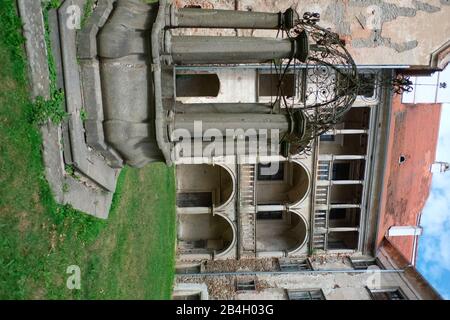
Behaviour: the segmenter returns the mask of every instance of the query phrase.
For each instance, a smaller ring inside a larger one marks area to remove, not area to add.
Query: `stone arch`
[[[431,54],[431,62],[430,64],[432,68],[437,68],[443,70],[449,64],[450,60],[450,40],[443,45],[438,49]]]
[[[177,206],[180,208],[188,208],[203,207],[214,208],[214,210],[220,210],[227,206],[233,199],[236,191],[235,175],[229,167],[221,164],[181,164],[177,166]]]
[[[236,242],[236,229],[234,223],[227,217],[221,214],[208,212],[204,212],[200,211],[180,214],[178,215],[177,234],[177,250],[179,255],[209,255],[212,257],[219,257],[224,255],[229,252]]]
[[[287,161],[279,161],[280,165],[278,171],[272,175],[265,175],[261,163],[257,169],[257,179],[256,183],[257,201],[258,205],[268,205],[281,204],[291,206],[297,205],[303,202],[309,194],[311,186],[311,175],[308,169],[300,162],[295,160]]]
[[[283,211],[282,219],[271,219],[265,220],[257,219],[256,228],[256,239],[257,243],[256,248],[258,253],[265,252],[284,252],[286,255],[298,251],[306,244],[308,237],[308,224],[303,215],[293,209]]]

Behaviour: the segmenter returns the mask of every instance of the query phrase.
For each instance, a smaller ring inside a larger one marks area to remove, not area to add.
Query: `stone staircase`
[[[239,177],[240,180],[239,197],[240,208],[239,213],[240,228],[241,250],[241,256],[254,257],[256,252],[256,195],[255,184],[256,178],[255,165],[251,164],[245,164],[240,166]]]

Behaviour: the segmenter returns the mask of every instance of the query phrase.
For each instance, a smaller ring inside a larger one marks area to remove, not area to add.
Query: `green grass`
[[[56,204],[44,176],[41,152],[41,138],[37,126],[29,121],[33,106],[29,99],[29,88],[26,78],[26,67],[23,50],[23,40],[20,34],[20,21],[16,15],[13,0],[0,0],[0,58],[2,62],[0,69],[0,299],[170,299],[174,274],[175,228],[175,189],[174,172],[161,163],[138,170],[127,168],[121,173],[109,220],[103,221],[78,212],[69,207]],[[81,270],[81,290],[69,290],[66,286],[66,268],[71,265],[78,265]]]

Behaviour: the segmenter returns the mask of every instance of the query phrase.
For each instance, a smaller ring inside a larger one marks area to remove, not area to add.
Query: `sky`
[[[435,173],[433,175],[430,195],[423,210],[420,223],[423,228],[423,235],[419,238],[419,243],[417,261],[417,268],[433,286],[445,299],[450,300],[450,171],[443,174]],[[438,161],[450,162],[450,104],[444,104],[442,109],[436,159]]]

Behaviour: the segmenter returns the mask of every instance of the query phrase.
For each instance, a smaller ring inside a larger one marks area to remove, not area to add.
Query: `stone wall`
[[[304,0],[300,1],[284,0],[176,0],[177,7],[193,6],[197,5],[207,9],[232,9],[252,11],[273,12],[285,11],[288,7],[293,7],[302,18],[304,12],[318,12],[321,16],[320,25],[326,28],[330,28],[340,34],[345,43],[358,65],[396,65],[442,67],[449,61],[446,57],[449,45],[450,23],[448,19],[450,12],[450,0],[403,0],[399,1],[387,0]],[[234,34],[249,36],[276,36],[276,31],[247,30],[243,31],[238,30]],[[184,30],[186,34],[202,34],[206,31],[198,30]],[[220,31],[216,29],[213,34],[222,34],[231,35],[233,31]]]

